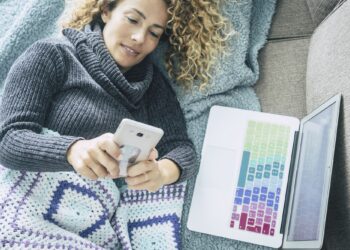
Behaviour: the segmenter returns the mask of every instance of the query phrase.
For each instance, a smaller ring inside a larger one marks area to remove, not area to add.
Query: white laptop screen
[[[337,105],[333,104],[308,120],[303,124],[300,148],[299,161],[294,189],[293,206],[291,213],[289,228],[288,232],[287,241],[312,241],[317,240],[321,237],[320,232],[321,227],[320,223],[322,223],[324,214],[324,204],[327,204],[328,199],[328,195],[325,195],[326,189],[326,184],[328,177],[329,157],[333,157],[334,149],[331,145],[334,131],[334,119]]]

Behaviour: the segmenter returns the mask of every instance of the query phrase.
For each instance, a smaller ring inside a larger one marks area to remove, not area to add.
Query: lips
[[[123,44],[122,45],[122,46],[124,50],[128,55],[132,56],[136,56],[140,54],[141,53],[136,50],[130,47]]]

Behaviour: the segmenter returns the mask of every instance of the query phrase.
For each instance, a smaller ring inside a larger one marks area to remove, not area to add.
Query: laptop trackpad
[[[235,171],[235,166],[237,166],[236,159],[237,161],[237,151],[233,149],[209,145],[205,147],[202,153],[201,169],[197,178],[197,182],[206,187],[226,187],[233,183],[233,179]]]

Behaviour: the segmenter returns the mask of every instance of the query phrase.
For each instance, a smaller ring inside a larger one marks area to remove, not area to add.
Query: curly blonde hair
[[[166,67],[170,76],[176,79],[178,83],[189,89],[196,85],[201,90],[205,90],[208,86],[211,77],[210,73],[216,59],[223,53],[227,40],[233,31],[232,27],[226,18],[220,14],[220,6],[224,0],[164,0],[168,7],[169,18],[168,28],[170,48],[167,54]],[[74,7],[74,11],[61,22],[62,28],[70,28],[81,29],[87,24],[93,21],[101,22],[101,13],[107,6],[110,11],[117,6],[118,0],[80,0],[79,5]]]

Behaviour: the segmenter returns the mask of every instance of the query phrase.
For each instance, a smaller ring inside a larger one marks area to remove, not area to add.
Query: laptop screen
[[[322,223],[324,214],[324,204],[327,204],[328,196],[323,194],[329,190],[325,190],[325,184],[329,178],[328,174],[329,158],[333,156],[335,148],[331,148],[334,131],[333,124],[337,105],[333,104],[308,120],[303,125],[303,132],[301,139],[298,169],[296,173],[295,191],[293,199],[293,207],[291,213],[289,228],[288,232],[287,241],[313,241],[317,240],[321,237],[320,232],[321,227],[320,223]]]

